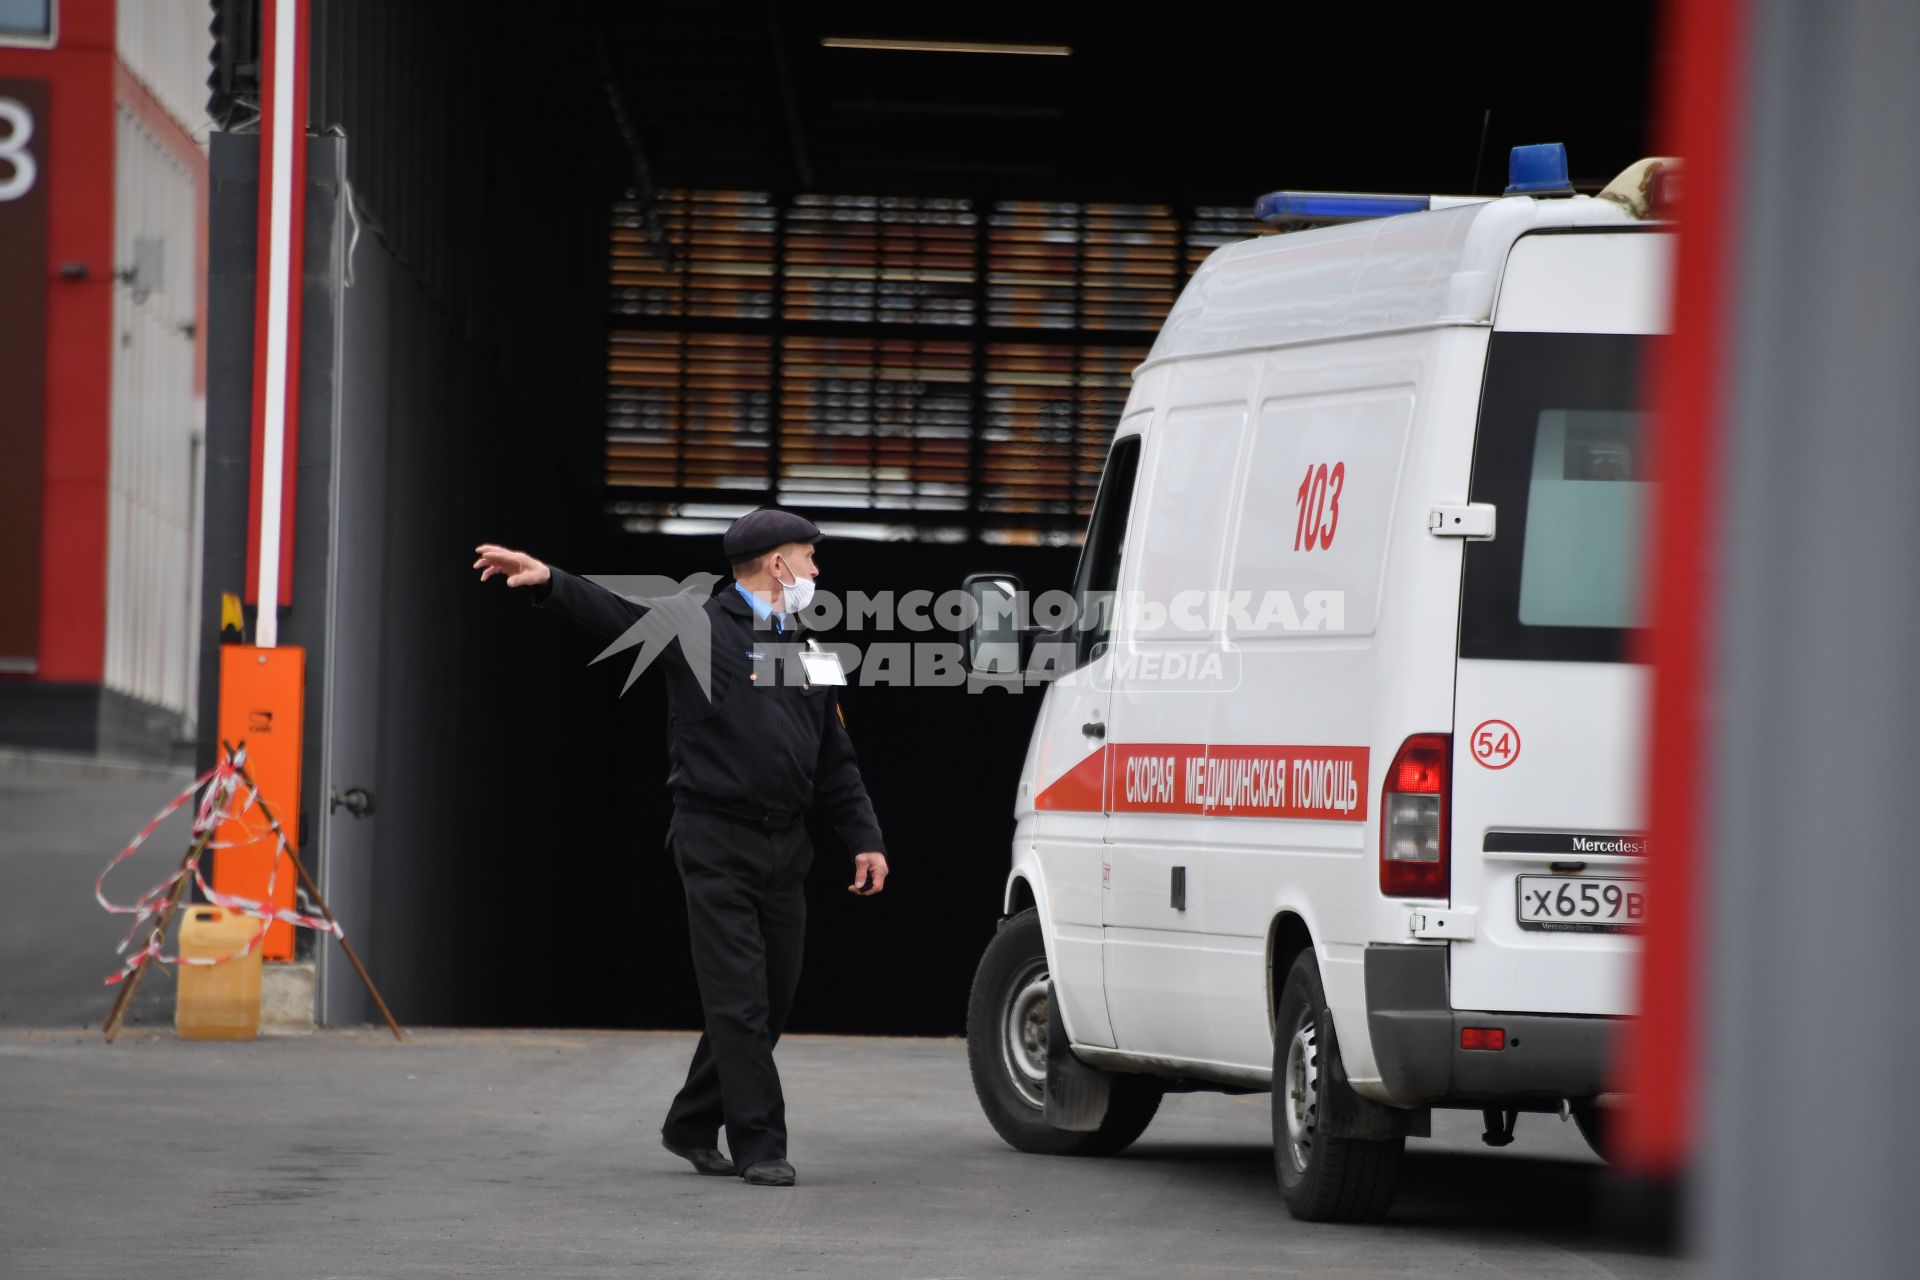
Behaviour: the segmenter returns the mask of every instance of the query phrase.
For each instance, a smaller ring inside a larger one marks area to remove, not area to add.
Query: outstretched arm
[[[617,638],[646,612],[645,606],[591,582],[551,566],[526,553],[490,544],[483,544],[476,548],[478,557],[473,567],[480,569],[482,583],[497,574],[504,576],[509,588],[530,588],[532,604],[562,615],[587,630],[606,639]]]

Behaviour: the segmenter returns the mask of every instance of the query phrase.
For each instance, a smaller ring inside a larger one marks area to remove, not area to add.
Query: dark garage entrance
[[[586,573],[722,571],[717,532],[734,512],[774,499],[828,525],[823,586],[869,591],[944,590],[975,569],[1010,568],[1036,588],[1064,586],[1126,380],[1184,280],[1212,246],[1263,230],[1245,217],[1256,194],[1275,187],[1462,192],[1498,189],[1510,145],[1561,139],[1590,187],[1647,151],[1650,4],[1615,6],[1552,40],[1489,15],[1396,17],[1390,34],[1333,13],[1081,9],[1050,18],[1028,6],[724,3],[664,7],[580,0],[543,6],[312,0],[310,181],[295,584],[281,639],[310,649],[305,835],[335,900],[403,1021],[446,1024],[690,1027],[698,1021],[677,881],[664,855],[664,716],[653,680],[618,698],[624,664],[587,665],[599,647],[470,574],[471,546],[497,540]],[[1040,695],[880,686],[850,690],[847,715],[890,843],[896,877],[881,900],[851,899],[834,837],[820,831],[808,971],[795,1030],[956,1034],[973,965],[1000,912],[1015,782]],[[210,288],[207,672],[217,660],[218,596],[243,578],[253,310],[255,153],[245,132],[216,139]],[[1019,53],[844,47],[871,37],[1045,46]],[[329,1021],[369,1016],[344,969],[325,984]],[[327,798],[357,785],[376,799],[361,819]]]

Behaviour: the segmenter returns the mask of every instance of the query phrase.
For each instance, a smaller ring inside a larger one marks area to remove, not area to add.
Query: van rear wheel
[[[977,1097],[993,1129],[1013,1148],[1028,1153],[1063,1155],[1101,1155],[1119,1152],[1139,1137],[1156,1113],[1164,1091],[1157,1081],[1142,1076],[1111,1074],[1108,1107],[1096,1130],[1072,1132],[1047,1123],[1044,1110],[1049,1022],[1054,1015],[1049,971],[1037,912],[1029,908],[1006,920],[985,951],[975,975],[968,1008],[968,1060]]]
[[[1284,982],[1277,1010],[1272,1102],[1276,1170],[1283,1199],[1294,1217],[1312,1221],[1377,1221],[1385,1217],[1392,1202],[1405,1139],[1366,1140],[1330,1135],[1324,1120],[1334,1111],[1335,1092],[1349,1089],[1338,1061],[1338,1049],[1312,949],[1298,955]],[[1339,1110],[1350,1110],[1346,1100],[1340,1100]]]

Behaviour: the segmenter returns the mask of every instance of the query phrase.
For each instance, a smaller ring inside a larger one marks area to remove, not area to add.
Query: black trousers
[[[772,830],[681,807],[673,818],[670,840],[685,889],[693,960],[702,1001],[705,1027],[684,1084],[669,1110],[662,1132],[667,1141],[686,1147],[716,1147],[718,1130],[725,1125],[730,1156],[738,1167],[787,1156],[784,1100],[772,1053],[791,1009],[802,962],[805,920],[804,887],[813,852],[804,826]]]

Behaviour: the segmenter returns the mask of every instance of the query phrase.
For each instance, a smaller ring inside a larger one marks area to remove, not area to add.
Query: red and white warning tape
[[[95,878],[95,898],[109,914],[133,916],[129,931],[116,950],[124,959],[121,969],[106,978],[105,986],[117,985],[148,961],[195,966],[213,966],[245,958],[259,946],[274,921],[345,937],[338,925],[320,916],[270,906],[281,866],[289,853],[283,836],[268,825],[247,821],[260,795],[257,788],[246,785],[239,772],[246,756],[245,747],[198,778],[156,814]],[[189,875],[207,902],[260,920],[260,927],[239,951],[220,957],[192,957],[162,954],[162,930],[153,933],[146,945],[128,955],[141,926],[165,908],[181,878]],[[139,848],[165,820],[197,795],[201,794],[190,834],[194,843],[228,821],[241,821],[247,839],[220,841],[209,838],[200,853],[129,904],[114,903],[105,895],[104,884],[109,874]],[[263,902],[216,890],[205,878],[201,864],[205,849],[246,847],[272,837],[276,847]],[[235,808],[236,794],[245,791]]]

